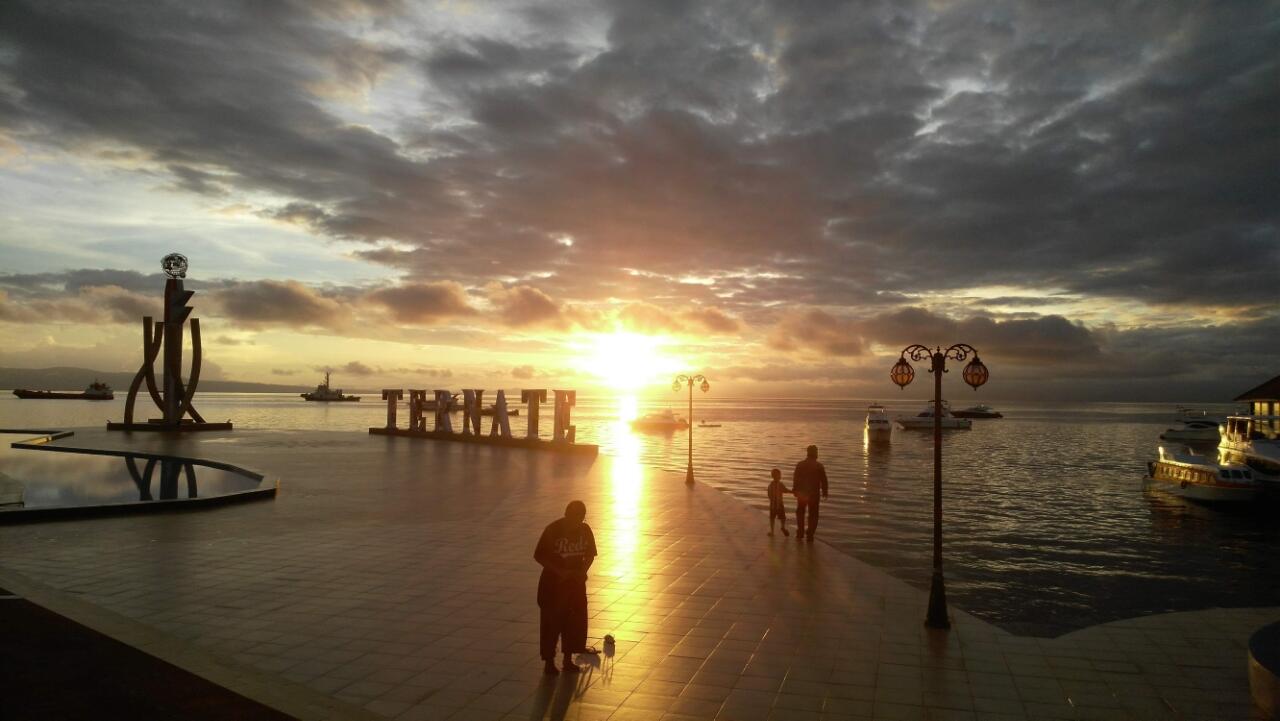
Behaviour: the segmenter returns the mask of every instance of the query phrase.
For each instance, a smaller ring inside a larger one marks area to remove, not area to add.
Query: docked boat
[[[922,412],[914,416],[900,416],[896,420],[899,426],[905,429],[916,430],[930,430],[934,428],[934,404],[930,402]],[[957,418],[951,412],[947,401],[942,401],[941,429],[971,429],[972,421],[966,418]]]
[[[888,443],[891,439],[892,430],[891,419],[885,407],[877,403],[872,403],[868,408],[864,429],[867,440],[872,443]]]
[[[1220,463],[1207,457],[1194,454],[1184,447],[1161,445],[1158,450],[1158,459],[1148,463],[1148,475],[1143,479],[1155,489],[1190,500],[1207,503],[1233,503],[1253,501],[1259,494],[1260,486],[1247,466],[1234,463]]]
[[[325,379],[323,384],[318,385],[314,391],[300,394],[306,401],[323,402],[357,402],[362,399],[356,395],[344,395],[342,389],[335,389],[330,387],[330,373],[325,371]]]
[[[61,399],[84,400],[111,400],[115,397],[112,388],[108,385],[95,380],[81,393],[67,392],[60,392],[43,390],[13,389],[13,394],[19,398],[28,399]]]
[[[952,415],[957,418],[961,418],[994,419],[1003,417],[1002,413],[998,412],[989,405],[981,404],[965,409],[953,411]]]
[[[491,405],[481,409],[480,416],[492,416],[496,413],[495,406]],[[509,407],[507,411],[507,416],[520,416],[519,408],[511,408]]]
[[[631,421],[630,426],[635,430],[646,431],[667,432],[684,429],[689,426],[687,421],[675,415],[670,409],[659,412],[646,414]]]
[[[1253,471],[1257,480],[1276,489],[1280,489],[1280,416],[1228,416],[1222,429],[1218,449],[1220,461],[1245,465]]]
[[[1220,424],[1218,420],[1206,417],[1199,420],[1181,420],[1179,426],[1170,428],[1161,433],[1159,439],[1172,442],[1195,443],[1217,443],[1220,439]]]
[[[697,428],[717,428],[722,427],[722,424],[716,423],[709,423],[704,419],[699,422]]]

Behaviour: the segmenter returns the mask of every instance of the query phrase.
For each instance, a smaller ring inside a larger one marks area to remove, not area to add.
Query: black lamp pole
[[[686,484],[692,485],[694,483],[693,458],[693,389],[695,383],[700,383],[701,390],[705,393],[709,391],[710,385],[706,378],[701,374],[692,375],[680,374],[675,379],[672,386],[673,390],[678,392],[682,385],[687,385],[689,394],[688,407],[688,462],[686,476]]]
[[[933,563],[928,610],[925,625],[930,628],[946,630],[951,626],[947,609],[942,560],[942,455],[941,450],[942,374],[948,372],[945,366],[948,357],[961,362],[972,353],[974,359],[963,369],[962,376],[975,390],[987,381],[989,373],[972,346],[961,343],[944,350],[938,347],[932,350],[925,346],[913,344],[903,350],[898,361],[891,370],[891,379],[903,389],[914,377],[914,370],[906,359],[907,355],[917,363],[929,357],[931,362],[930,371],[934,376],[934,407],[933,542]]]

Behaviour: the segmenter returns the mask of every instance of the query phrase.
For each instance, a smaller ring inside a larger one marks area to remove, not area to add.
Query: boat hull
[[[887,443],[891,441],[891,428],[885,427],[867,427],[864,431],[869,442],[874,443]]]
[[[1176,496],[1202,503],[1245,503],[1254,501],[1258,496],[1260,491],[1259,487],[1230,487],[1184,481],[1165,480],[1148,475],[1143,479],[1151,488]]]
[[[935,424],[932,418],[909,418],[905,419],[899,419],[896,421],[900,427],[909,430],[932,430]],[[969,419],[957,418],[943,418],[941,424],[942,430],[966,430],[971,429],[972,423]]]
[[[316,398],[303,396],[305,401],[312,402],[358,402],[362,399],[357,396],[352,396],[340,398]]]
[[[35,391],[23,389],[16,389],[12,393],[19,398],[26,399],[71,400],[114,400],[114,394],[96,395],[91,395],[83,393],[73,393],[46,391]]]
[[[1003,417],[1002,413],[994,411],[976,411],[961,410],[957,411],[952,411],[951,415],[957,418],[968,419],[997,419]]]

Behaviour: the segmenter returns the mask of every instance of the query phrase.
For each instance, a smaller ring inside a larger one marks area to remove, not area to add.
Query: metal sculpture
[[[188,431],[207,430],[231,430],[231,422],[207,423],[192,404],[200,376],[202,351],[199,319],[190,319],[192,351],[191,371],[185,384],[182,378],[182,350],[185,325],[192,311],[188,303],[195,292],[185,290],[182,283],[189,265],[187,259],[179,253],[171,253],[162,260],[162,268],[168,277],[164,293],[164,317],[162,323],[155,323],[150,315],[143,318],[143,361],[131,384],[126,401],[124,421],[120,423],[108,423],[108,430]],[[138,394],[145,382],[148,394],[162,414],[162,418],[141,422],[135,422],[135,408]],[[163,348],[161,385],[156,382],[155,363]]]

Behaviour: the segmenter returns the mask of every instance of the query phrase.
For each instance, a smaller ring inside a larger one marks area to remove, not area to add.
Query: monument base
[[[107,422],[107,431],[136,431],[180,433],[203,431],[227,431],[232,430],[233,424],[229,422],[209,423],[196,423],[186,419],[178,425],[168,424],[158,420],[152,420],[146,423]]]
[[[579,444],[538,439],[520,438],[483,435],[472,435],[440,431],[416,431],[398,428],[390,429],[383,427],[371,427],[368,434],[375,435],[392,436],[457,442],[555,452],[579,455],[598,455],[598,446],[593,444]]]

